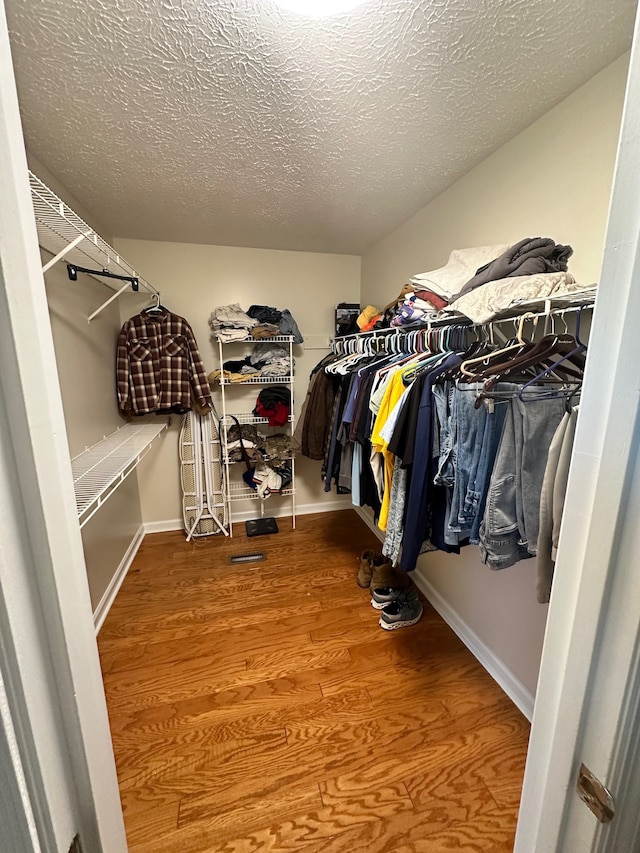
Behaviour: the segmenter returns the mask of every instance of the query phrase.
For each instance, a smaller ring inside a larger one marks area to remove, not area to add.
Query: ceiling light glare
[[[305,17],[319,18],[332,16],[347,12],[362,4],[365,0],[276,0],[278,6],[292,12]]]

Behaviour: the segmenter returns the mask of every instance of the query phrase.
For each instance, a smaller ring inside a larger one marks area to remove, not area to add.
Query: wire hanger
[[[154,293],[153,296],[154,303],[150,306],[144,309],[144,313],[154,313],[156,312],[165,313],[166,309],[161,305],[160,298],[160,293]]]

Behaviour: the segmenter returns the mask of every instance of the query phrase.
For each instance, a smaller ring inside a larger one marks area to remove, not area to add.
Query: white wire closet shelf
[[[231,414],[227,413],[225,417],[231,421],[230,423],[226,424],[227,428],[233,424],[233,417],[241,424],[268,424],[269,422],[267,418],[255,416],[252,412],[247,413],[235,413]],[[287,419],[287,423],[291,423],[293,419],[291,415]]]
[[[249,343],[253,344],[268,343],[289,343],[293,341],[293,336],[276,336],[268,338],[254,338],[250,336],[243,338],[226,341],[222,339],[216,334],[215,337],[217,341],[227,345],[237,343]]]
[[[129,424],[125,425],[76,456],[71,460],[78,518],[81,528],[105,502],[123,481],[135,468],[147,452],[155,438],[159,436],[167,427],[167,422],[158,424]]]
[[[243,483],[229,483],[227,490],[228,501],[261,499],[258,493]],[[295,495],[295,490],[291,487],[287,487],[278,492],[271,492],[270,497],[276,497],[281,496],[285,497]]]
[[[221,377],[220,384],[229,387],[243,387],[247,385],[262,385],[279,384],[286,385],[291,384],[293,380],[293,376],[268,376],[248,379],[240,381],[231,381]]]
[[[33,173],[29,172],[30,187],[39,244],[39,246],[54,256],[43,267],[44,273],[63,258],[68,263],[78,266],[106,269],[111,273],[137,279],[140,288],[159,297],[159,292],[137,273],[133,267]],[[96,277],[96,280],[117,292],[89,317],[89,322],[93,319],[122,292],[131,289],[131,284],[114,279]]]

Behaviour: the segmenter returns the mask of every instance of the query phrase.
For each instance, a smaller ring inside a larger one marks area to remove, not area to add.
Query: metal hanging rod
[[[129,282],[133,291],[139,292],[139,277],[116,274],[111,272],[105,268],[99,270],[77,266],[71,264],[67,264],[67,268],[69,279],[73,281],[77,281],[78,273],[83,273],[95,276],[125,281]]]
[[[510,322],[519,322],[525,313],[530,320],[580,312],[594,307],[595,297],[595,291],[589,290],[581,297],[577,294],[565,297],[550,297],[533,303],[519,304],[520,312],[478,323],[474,323],[468,318],[462,315],[434,321],[412,327],[390,327],[331,338],[332,347],[336,342],[391,335],[399,336],[417,332],[451,328],[449,327],[484,328],[499,324]],[[526,305],[533,307],[543,302],[545,306],[543,311],[533,312]]]

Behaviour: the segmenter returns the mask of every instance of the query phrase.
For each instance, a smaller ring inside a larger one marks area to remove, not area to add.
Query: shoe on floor
[[[399,589],[410,587],[410,579],[406,573],[393,567],[391,560],[381,554],[374,554],[372,565],[372,574],[370,585],[371,590],[384,588],[387,587]]]
[[[408,627],[418,622],[422,615],[423,611],[423,607],[416,593],[412,590],[406,590],[400,592],[396,599],[384,607],[381,613],[379,624],[384,630],[394,630],[399,628]]]
[[[387,587],[381,587],[383,588],[371,589],[371,606],[377,610],[381,610],[386,606],[396,600],[403,590],[399,588]]]
[[[357,583],[359,587],[364,588],[370,587],[373,570],[374,550],[365,550],[360,557],[360,564],[357,576]]]

